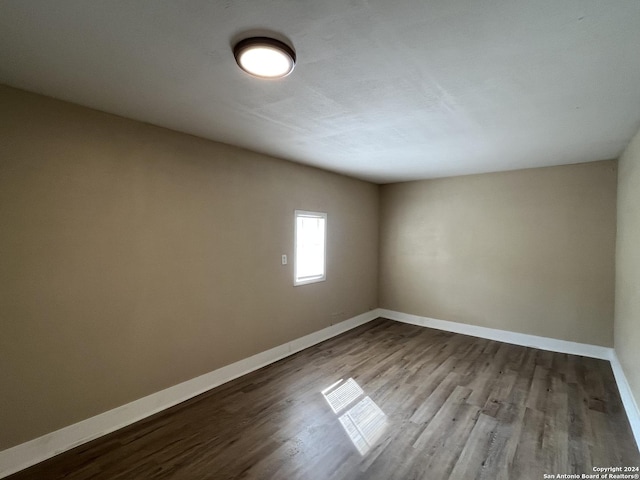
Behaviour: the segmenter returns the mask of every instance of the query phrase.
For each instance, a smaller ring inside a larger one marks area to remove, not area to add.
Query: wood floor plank
[[[640,466],[640,455],[634,442],[610,366],[607,361],[554,353],[379,319],[223,385],[168,410],[13,475],[9,480],[226,479],[382,480],[541,479],[545,473],[590,474],[593,466]],[[353,378],[364,392],[335,414],[321,392],[338,381]]]
[[[491,440],[495,434],[498,424],[498,420],[494,417],[480,413],[479,417],[469,435],[468,440],[459,456],[449,478],[467,479],[472,480],[482,478],[483,472],[486,468],[486,461],[492,444]]]

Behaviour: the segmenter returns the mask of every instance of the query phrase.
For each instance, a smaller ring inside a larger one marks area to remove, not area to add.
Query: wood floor
[[[65,453],[8,478],[14,480],[37,479],[97,480],[198,479],[427,479],[542,479],[544,474],[593,473],[592,466],[639,466],[640,460],[608,362],[527,348],[379,319],[225,385],[129,427]]]

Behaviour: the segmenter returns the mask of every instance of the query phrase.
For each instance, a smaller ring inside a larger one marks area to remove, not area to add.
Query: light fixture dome
[[[281,78],[286,76],[291,73],[295,65],[296,57],[294,50],[283,42],[267,37],[252,37],[242,40],[236,44],[233,51],[237,63],[242,70],[254,76],[261,78]]]

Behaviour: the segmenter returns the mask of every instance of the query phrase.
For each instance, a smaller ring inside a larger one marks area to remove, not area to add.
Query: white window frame
[[[294,266],[293,270],[294,282],[294,286],[297,286],[326,281],[327,238],[328,218],[327,213],[302,210],[294,210]],[[323,249],[324,255],[323,270],[323,274],[311,277],[304,277],[299,280],[297,276],[298,248],[298,218],[299,216],[324,219],[324,230]]]

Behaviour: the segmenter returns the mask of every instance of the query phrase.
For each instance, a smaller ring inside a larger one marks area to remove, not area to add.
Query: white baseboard
[[[416,325],[519,345],[557,352],[591,357],[610,361],[620,393],[637,445],[640,446],[640,412],[614,350],[611,348],[519,333],[430,318],[379,308],[368,312],[224,367],[69,426],[0,452],[0,479],[4,477],[38,463],[63,452],[124,427],[196,396],[218,386],[380,317]]]
[[[640,449],[640,410],[633,395],[621,365],[614,350],[611,359],[611,365],[621,397],[636,443],[637,448]]]
[[[612,348],[568,341],[551,338],[496,329],[436,319],[384,309],[378,309],[379,316],[405,323],[441,330],[518,345],[556,352],[572,354],[601,359],[610,360],[613,352]]]
[[[226,366],[124,405],[0,452],[0,478],[4,477],[38,463],[63,452],[124,427],[196,396],[229,381],[251,372],[373,320],[379,316],[377,310],[371,310],[360,315]]]

